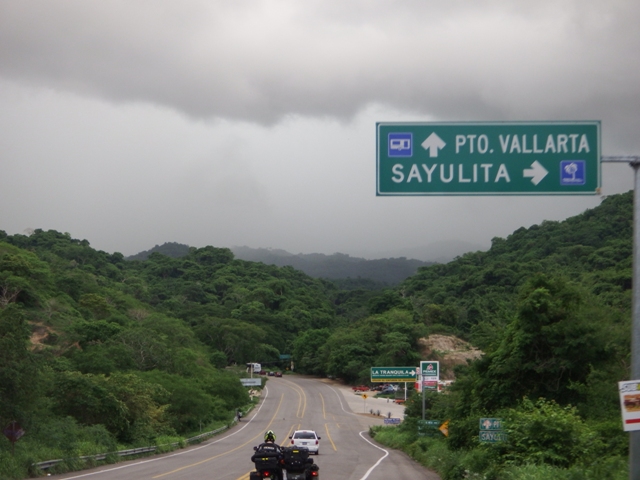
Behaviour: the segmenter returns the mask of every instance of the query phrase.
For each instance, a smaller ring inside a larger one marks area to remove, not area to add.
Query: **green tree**
[[[562,404],[575,403],[580,397],[572,385],[585,383],[593,367],[606,362],[614,353],[609,346],[610,331],[607,327],[607,311],[588,302],[585,295],[561,278],[551,278],[541,275],[529,281],[523,290],[518,315],[507,327],[500,343],[496,349],[474,364],[477,375],[473,390],[467,392],[467,400],[479,408],[493,409],[514,405],[523,397],[552,399]]]
[[[40,370],[37,357],[28,348],[30,332],[22,307],[12,304],[0,311],[0,423],[4,425],[8,421],[13,420],[26,421],[39,395],[39,378]]]
[[[132,374],[116,373],[108,377],[103,375],[83,374],[76,372],[59,372],[50,395],[54,401],[54,408],[57,413],[73,417],[79,422],[85,425],[103,425],[121,441],[130,442],[143,439],[147,439],[166,428],[164,415],[167,407],[158,403],[155,399],[166,397],[166,393],[156,384],[150,383]]]
[[[305,373],[319,375],[326,373],[327,366],[324,361],[323,354],[323,347],[327,342],[331,333],[329,329],[315,329],[306,331],[297,336],[293,343],[293,358],[296,370]]]

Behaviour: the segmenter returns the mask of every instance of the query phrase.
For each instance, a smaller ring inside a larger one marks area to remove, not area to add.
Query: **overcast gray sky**
[[[0,229],[14,235],[30,228],[54,229],[88,241],[97,249],[129,255],[172,240],[194,246],[282,248],[293,253],[342,253],[373,258],[460,240],[487,249],[493,237],[506,237],[516,229],[549,220],[561,220],[600,204],[601,196],[448,197],[376,197],[376,122],[451,121],[602,120],[602,155],[640,154],[640,2],[629,0],[287,0],[169,1],[1,0],[0,13]],[[608,195],[633,189],[633,175],[629,165],[602,166],[602,194]]]

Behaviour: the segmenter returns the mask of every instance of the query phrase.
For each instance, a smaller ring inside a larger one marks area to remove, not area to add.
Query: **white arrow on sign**
[[[425,150],[429,150],[429,156],[433,158],[438,156],[438,151],[446,146],[446,143],[434,132],[429,135],[424,141],[421,145]]]
[[[531,178],[531,180],[534,185],[538,185],[546,176],[549,172],[536,160],[531,164],[531,168],[523,170],[523,177],[527,178]]]

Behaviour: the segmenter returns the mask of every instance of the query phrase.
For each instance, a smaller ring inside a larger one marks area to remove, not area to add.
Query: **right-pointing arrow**
[[[532,183],[537,186],[546,176],[549,172],[536,160],[531,164],[531,168],[523,170],[523,177],[527,178],[531,178]]]

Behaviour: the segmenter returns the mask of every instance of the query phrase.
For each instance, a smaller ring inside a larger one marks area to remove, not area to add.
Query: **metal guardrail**
[[[146,453],[155,452],[158,448],[167,446],[176,447],[180,446],[180,442],[176,442],[169,444],[165,444],[157,446],[153,446],[141,447],[114,452],[104,453],[94,455],[75,457],[71,457],[83,460],[104,460],[110,455],[115,455],[122,457]],[[185,440],[185,443],[189,444],[198,442],[217,434],[229,428],[236,423],[235,419],[231,424],[209,432],[207,432]],[[39,469],[45,470],[69,459],[57,459],[40,462],[32,464]]]

